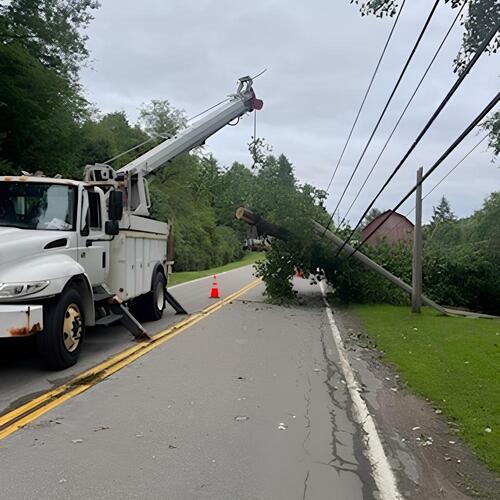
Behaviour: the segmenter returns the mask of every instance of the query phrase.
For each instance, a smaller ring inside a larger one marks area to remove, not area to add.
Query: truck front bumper
[[[0,337],[24,337],[29,336],[43,329],[43,306],[39,305],[23,305],[15,304],[11,305],[3,304],[0,307]]]

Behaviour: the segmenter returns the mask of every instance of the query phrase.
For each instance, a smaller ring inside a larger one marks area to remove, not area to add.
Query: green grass
[[[360,305],[355,307],[355,311],[365,325],[369,335],[384,353],[385,358],[392,363],[415,393],[430,399],[435,406],[459,425],[460,436],[491,469],[500,472],[500,321],[496,320],[445,317],[431,310],[424,309],[421,315],[411,313],[408,307],[381,305]],[[491,428],[492,432],[488,433],[485,428]]]
[[[254,263],[264,258],[264,253],[260,252],[251,252],[242,259],[225,265],[210,269],[199,271],[191,271],[172,273],[169,277],[169,286],[171,286],[190,281],[215,274],[217,274]]]

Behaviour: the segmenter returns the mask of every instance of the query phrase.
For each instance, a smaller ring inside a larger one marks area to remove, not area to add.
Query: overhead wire
[[[376,201],[403,165],[406,160],[414,150],[420,141],[460,86],[470,71],[474,66],[493,38],[496,34],[500,27],[500,18],[494,27],[490,31],[477,50],[472,58],[457,79],[427,122],[403,157],[399,162],[370,203],[347,238],[338,250],[336,255],[338,255],[349,242]]]
[[[422,201],[432,194],[437,188],[440,185],[475,151],[488,137],[490,135],[486,134],[456,163],[422,198]],[[414,205],[412,209],[405,213],[405,217],[407,217],[415,210],[416,206]],[[394,226],[395,230],[402,223],[404,218]]]
[[[466,2],[462,4],[462,5],[437,49],[434,54],[413,92],[395,124],[380,152],[371,168],[365,178],[362,184],[339,224],[339,227],[343,225],[349,214],[371,176],[378,163],[399,125],[406,113],[432,66],[460,16],[466,4]]]
[[[397,211],[401,206],[415,191],[439,166],[456,148],[465,138],[498,103],[500,100],[500,91],[493,98],[468,126],[447,149],[424,175],[420,181],[415,184],[410,190],[384,218],[371,230],[353,250],[349,257],[356,253],[367,240],[386,222],[392,213]],[[346,242],[345,241],[341,248],[345,247]]]
[[[167,133],[168,137],[163,137],[161,132],[136,145],[123,152],[104,162],[105,164],[110,163],[123,156],[138,149],[148,143],[158,138],[168,139],[172,137],[172,135]],[[186,119],[186,123],[190,122],[223,104],[231,99],[231,96],[229,96],[224,99],[220,101],[198,113]],[[251,79],[254,80],[259,77],[267,71],[267,67]]]
[[[358,121],[378,71],[398,22],[406,0],[403,1],[394,22],[384,45],[375,68],[368,85],[361,103],[342,150],[332,175],[327,186],[326,191],[328,192],[332,184],[345,152]]]
[[[438,186],[442,184],[463,162],[490,136],[486,134],[452,167],[423,197],[422,200],[424,200],[437,189]],[[415,205],[410,211],[405,214],[406,217],[412,213],[415,209]]]
[[[330,218],[326,228],[327,230],[329,228],[338,209],[356,173],[365,154],[368,149],[377,130],[391,102],[416,51],[425,33],[438,5],[440,0],[436,0],[412,49],[401,72],[383,109],[367,142],[364,147],[360,156],[338,201],[336,206]]]

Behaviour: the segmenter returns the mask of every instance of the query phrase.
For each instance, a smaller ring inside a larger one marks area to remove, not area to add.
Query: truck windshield
[[[0,181],[0,225],[25,229],[51,230],[68,231],[75,230],[76,211],[75,207],[76,187],[61,184]]]

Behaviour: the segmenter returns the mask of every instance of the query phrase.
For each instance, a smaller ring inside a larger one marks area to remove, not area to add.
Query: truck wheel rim
[[[165,301],[164,290],[160,283],[160,286],[157,287],[156,300],[158,310],[163,310]]]
[[[77,349],[81,339],[82,334],[83,322],[79,307],[75,304],[70,304],[67,308],[65,312],[63,326],[63,339],[65,347],[68,352],[73,352]]]

